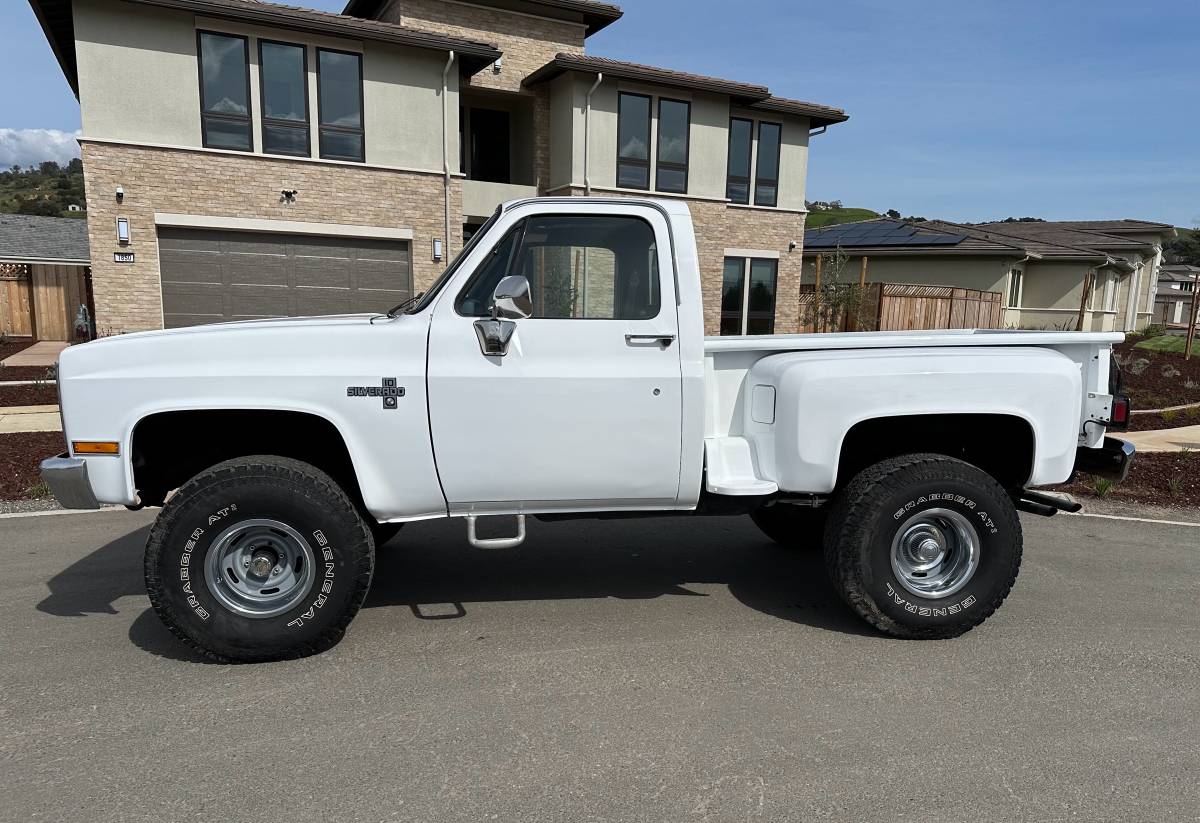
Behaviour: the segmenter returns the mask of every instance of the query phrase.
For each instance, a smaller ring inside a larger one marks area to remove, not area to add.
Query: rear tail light
[[[1109,424],[1107,428],[1123,430],[1129,426],[1131,410],[1130,401],[1128,397],[1123,395],[1117,395],[1113,397]]]

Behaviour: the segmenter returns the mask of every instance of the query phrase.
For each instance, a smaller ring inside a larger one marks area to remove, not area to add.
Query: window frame
[[[738,261],[741,268],[741,301],[738,309],[739,321],[739,332],[735,335],[723,335],[727,336],[749,336],[748,328],[750,317],[750,297],[753,266],[755,262],[770,264],[774,270],[774,279],[773,302],[770,321],[771,331],[764,333],[770,335],[775,334],[775,325],[779,304],[779,270],[780,259],[772,257],[756,257],[724,256],[723,261],[723,276],[725,265],[730,261]],[[724,289],[722,285],[722,298]]]
[[[779,188],[781,173],[781,154],[783,138],[783,123],[758,119],[754,138],[756,146],[754,153],[754,189],[752,197],[753,205],[766,208],[778,208]],[[762,145],[762,130],[764,126],[772,126],[778,128],[778,138],[775,148],[775,164],[776,174],[774,178],[765,178],[760,175],[760,171],[763,158]],[[760,184],[767,181],[774,189],[774,195],[770,203],[759,202]]]
[[[654,169],[654,191],[660,192],[687,195],[690,185],[690,140],[692,105],[691,101],[667,97],[659,96],[656,114],[657,118],[657,132],[655,136]],[[683,164],[661,160],[662,150],[662,109],[664,103],[680,104],[686,107],[684,154]],[[659,171],[664,169],[683,173],[683,189],[679,190],[663,187],[660,181]]]
[[[1021,308],[1023,293],[1024,269],[1019,267],[1012,267],[1009,272],[1009,280],[1008,287],[1005,294],[1006,302],[1006,308],[1013,309],[1017,309]],[[1014,301],[1014,289],[1016,293]]]
[[[755,133],[755,120],[731,115],[728,129],[726,199],[735,204],[742,205],[750,205],[753,198],[754,167],[756,134]],[[750,132],[747,151],[747,170],[748,174],[745,178],[733,176],[734,149],[733,145],[734,135],[733,122],[741,122],[750,124]],[[746,198],[744,202],[733,198],[730,193],[731,183],[736,180],[740,181],[744,180],[746,188]]]
[[[312,127],[309,93],[309,47],[305,44],[288,42],[266,38],[257,38],[258,53],[260,100],[260,122],[263,133],[263,153],[273,156],[304,157],[312,157]],[[267,143],[266,134],[267,126],[297,130],[301,128],[300,121],[287,120],[267,117],[265,64],[263,58],[263,44],[296,48],[301,50],[303,56],[302,71],[303,79],[304,119],[302,127],[306,136],[304,152],[268,152],[266,148]]]
[[[254,112],[252,94],[250,50],[249,46],[250,40],[249,36],[214,30],[196,28],[196,57],[200,110],[201,144],[205,148],[244,153],[252,153],[256,152],[254,136]],[[204,61],[202,44],[204,35],[234,39],[242,41],[245,70],[245,90],[247,111],[245,116],[206,111],[204,72]],[[248,147],[244,149],[210,144],[208,137],[208,130],[205,122],[208,117],[230,123],[246,124],[249,135]]]
[[[365,70],[364,53],[317,46],[315,56],[318,112],[317,113],[318,150],[320,159],[354,163],[365,163],[367,154],[365,100]],[[322,122],[324,113],[321,77],[321,55],[324,52],[355,57],[358,61],[358,81],[360,126],[356,128],[326,125]],[[361,158],[350,158],[343,156],[332,156],[326,152],[324,134],[326,130],[344,134],[361,136],[362,154]]]
[[[615,184],[619,188],[641,191],[652,191],[655,182],[654,167],[656,156],[654,141],[654,96],[638,92],[619,90],[617,102],[617,126]],[[647,117],[646,138],[647,158],[644,160],[623,158],[621,154],[621,98],[626,96],[643,99],[647,102],[646,111]],[[641,167],[643,163],[646,171],[646,186],[629,186],[621,184],[621,167],[623,163]]]
[[[656,257],[654,267],[658,280],[651,284],[651,291],[657,299],[657,313],[646,318],[568,317],[525,317],[519,322],[544,321],[564,322],[595,321],[615,323],[634,323],[655,321],[662,317],[666,307],[662,283],[663,275],[661,239],[653,223],[642,216],[633,214],[611,213],[586,214],[551,212],[539,212],[533,215],[521,217],[490,246],[478,266],[466,279],[454,299],[453,308],[455,315],[471,320],[486,319],[487,315],[463,314],[462,303],[479,278],[489,256],[515,232],[519,230],[519,236],[507,263],[503,277],[511,276],[511,268],[525,250],[526,234],[530,221],[534,219],[596,217],[610,219],[614,218],[639,221],[648,229],[653,240]],[[615,298],[615,281],[614,277],[614,302]]]

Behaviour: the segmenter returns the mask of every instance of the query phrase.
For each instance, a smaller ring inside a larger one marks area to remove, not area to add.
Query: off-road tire
[[[325,651],[337,644],[366,597],[374,569],[373,539],[354,502],[330,476],[307,463],[273,456],[254,456],[222,462],[193,477],[169,500],[151,530],[146,547],[144,568],[147,591],[152,605],[162,622],[183,642],[201,654],[220,662],[260,662],[303,657]],[[208,552],[222,533],[242,523],[265,518],[285,524],[306,542],[314,555],[314,579],[300,601],[277,616],[245,616],[228,607],[211,591],[204,572]]]
[[[815,508],[798,506],[777,502],[775,505],[760,507],[750,513],[751,519],[765,535],[782,547],[801,550],[820,549],[827,520],[827,507]]]
[[[938,639],[956,637],[982,623],[1000,606],[1015,584],[1022,556],[1022,528],[1011,498],[996,480],[976,467],[959,460],[936,454],[912,454],[883,461],[864,470],[838,495],[831,508],[823,548],[829,579],[847,604],[866,621],[888,635],[911,639]],[[961,514],[973,523],[980,542],[979,566],[962,589],[945,598],[927,599],[910,592],[900,583],[892,565],[893,540],[909,518],[925,509],[944,508]]]

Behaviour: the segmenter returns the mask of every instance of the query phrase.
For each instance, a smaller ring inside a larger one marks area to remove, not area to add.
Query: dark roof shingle
[[[0,261],[10,262],[67,261],[86,265],[90,263],[87,219],[49,217],[11,214],[0,214]]]

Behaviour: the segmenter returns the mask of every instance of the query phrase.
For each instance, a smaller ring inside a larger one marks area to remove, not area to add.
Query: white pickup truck
[[[514,548],[525,539],[525,519],[686,514],[749,514],[771,539],[800,548],[821,541],[831,581],[851,608],[883,632],[904,638],[957,636],[988,618],[1014,585],[1023,549],[1018,509],[1048,515],[1068,506],[1030,488],[1066,481],[1076,469],[1123,477],[1133,448],[1105,434],[1129,420],[1110,349],[1120,334],[967,331],[704,338],[704,319],[720,309],[703,305],[694,228],[685,204],[635,199],[541,198],[504,204],[424,296],[385,314],[259,320],[112,337],[65,350],[57,370],[68,453],[43,462],[44,479],[65,507],[163,506],[145,548],[145,577],[150,600],[165,624],[189,645],[219,660],[260,661],[317,653],[337,643],[367,595],[376,549],[405,523],[432,518],[463,518],[470,542],[482,549]],[[513,538],[477,538],[477,518],[509,517]]]

